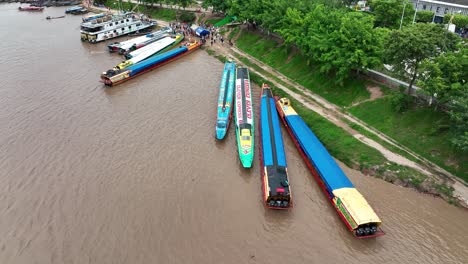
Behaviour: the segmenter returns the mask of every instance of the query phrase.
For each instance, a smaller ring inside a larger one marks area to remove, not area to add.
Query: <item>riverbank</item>
[[[365,174],[377,177],[400,186],[413,188],[421,192],[439,196],[450,203],[468,207],[468,189],[465,184],[442,169],[424,162],[416,155],[409,153],[398,145],[379,134],[374,134],[372,129],[362,122],[343,112],[340,107],[332,104],[323,98],[314,94],[308,89],[296,83],[276,70],[241,50],[238,44],[241,32],[226,32],[226,38],[235,38],[236,47],[231,47],[227,45],[216,45],[208,47],[208,52],[222,60],[227,56],[236,58],[237,62],[249,66],[260,78],[259,84],[267,80],[280,90],[279,94],[292,96],[304,107],[298,111],[302,115],[311,117],[306,121],[335,157],[351,167],[359,170]],[[261,49],[250,43],[249,47],[257,49],[256,57],[261,57]],[[331,123],[323,126],[317,124],[322,122]],[[317,121],[317,115],[326,119]],[[263,55],[262,59],[269,59]],[[316,114],[310,113],[312,109]],[[296,58],[286,59],[291,61]],[[374,96],[374,100],[380,97]]]
[[[238,63],[248,66],[254,73],[253,81],[257,79],[258,85],[267,80],[272,84],[274,90],[279,94],[292,96],[303,107],[298,107],[300,114],[306,117],[306,121],[330,151],[332,155],[352,168],[360,170],[364,174],[380,178],[397,185],[412,188],[424,193],[440,197],[450,203],[468,207],[468,189],[466,185],[458,180],[447,172],[433,164],[425,162],[416,154],[409,152],[398,144],[379,133],[358,119],[343,111],[343,106],[351,105],[358,106],[357,101],[361,104],[383,98],[383,94],[375,96],[380,90],[389,93],[384,87],[371,83],[354,82],[355,88],[353,93],[345,94],[340,87],[323,85],[330,84],[330,80],[318,79],[316,83],[322,88],[317,95],[315,90],[311,90],[296,82],[296,79],[307,75],[306,67],[296,73],[295,67],[302,62],[299,57],[286,54],[284,47],[280,47],[270,40],[262,40],[260,33],[253,36],[251,32],[234,29],[230,31],[220,30],[226,39],[233,37],[236,47],[230,47],[227,43],[222,46],[219,42],[213,46],[207,46],[206,50],[211,54],[220,58],[231,57],[236,59]],[[281,61],[293,64],[289,70],[295,72],[298,76],[293,80],[271,66],[281,67],[285,64],[276,64]],[[91,7],[97,11],[109,11],[102,8]],[[331,98],[340,104],[336,105],[328,101]],[[166,25],[167,21],[158,20],[159,24]],[[283,57],[277,60],[272,60],[274,55]],[[209,16],[203,16],[204,20],[212,18]],[[373,93],[372,100],[367,99]],[[258,61],[261,56],[264,62]],[[149,15],[157,20],[157,16]],[[356,89],[363,85],[364,89]],[[325,99],[319,95],[326,95]],[[309,86],[314,84],[304,83]],[[133,3],[128,6],[133,7]]]
[[[1,181],[0,218],[0,263],[18,263],[59,264],[68,263],[131,264],[162,263],[269,263],[274,259],[284,259],[292,263],[334,263],[363,264],[396,262],[406,264],[423,262],[428,264],[465,263],[468,256],[466,246],[468,210],[448,204],[443,200],[367,176],[338,161],[339,165],[381,218],[385,236],[369,240],[356,239],[348,230],[309,171],[289,136],[283,137],[288,164],[288,172],[295,206],[289,211],[267,210],[263,204],[258,155],[252,169],[246,170],[240,165],[234,128],[221,143],[215,139],[215,115],[223,64],[202,50],[108,90],[99,81],[99,74],[122,61],[121,55],[107,53],[107,45],[127,38],[114,39],[94,44],[80,41],[81,16],[67,16],[63,20],[49,21],[44,17],[63,15],[65,8],[46,8],[43,13],[18,12],[16,4],[1,4],[0,28],[5,35],[12,37],[0,42],[0,48],[9,54],[0,57],[2,88],[0,116],[4,125],[0,128],[1,152],[0,159]],[[262,89],[252,82],[253,105],[257,107]],[[281,245],[271,242],[281,238]]]

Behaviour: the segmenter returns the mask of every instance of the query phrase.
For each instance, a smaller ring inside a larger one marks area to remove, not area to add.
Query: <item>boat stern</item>
[[[253,147],[253,134],[252,134],[250,129],[242,128],[244,129],[237,129],[236,131],[238,143],[238,147],[239,157],[243,167],[246,168],[251,168],[253,163],[253,158],[254,154]]]

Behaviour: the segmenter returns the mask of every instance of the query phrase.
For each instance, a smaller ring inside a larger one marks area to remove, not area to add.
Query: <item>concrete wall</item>
[[[405,87],[405,91],[407,94],[409,84],[403,81],[399,80],[380,72],[373,70],[368,70],[367,72],[363,73],[364,77],[368,78],[369,79],[385,85],[389,87],[390,88],[400,91],[400,87]],[[417,86],[413,85],[410,94],[417,97],[427,101],[431,100],[430,96],[427,95],[421,92],[421,88]]]

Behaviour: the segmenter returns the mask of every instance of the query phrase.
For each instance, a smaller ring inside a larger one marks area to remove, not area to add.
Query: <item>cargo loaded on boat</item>
[[[259,127],[261,150],[260,160],[262,181],[263,199],[266,207],[273,209],[286,209],[292,206],[292,202],[288,176],[287,171],[287,164],[281,132],[280,123],[273,96],[270,88],[267,84],[263,84],[260,105],[260,122]]]
[[[218,101],[218,106],[216,126],[216,137],[219,141],[224,138],[227,132],[232,115],[232,107],[233,97],[235,78],[236,67],[235,63],[231,62],[226,62],[225,64],[223,73],[220,85]]]
[[[116,66],[113,70],[120,70],[142,61],[150,57],[167,51],[179,43],[184,39],[184,35],[179,35],[172,37],[165,37],[141,49],[134,51],[139,53],[133,55],[130,59],[124,61]],[[131,54],[134,52],[130,53]]]
[[[140,48],[152,43],[164,37],[168,34],[172,32],[168,26],[157,31],[148,33],[143,36],[137,37],[121,42],[116,42],[112,43],[107,46],[110,53],[111,52],[115,52],[119,51],[119,54],[123,54],[127,52],[133,51]]]
[[[104,84],[108,86],[116,85],[134,78],[138,76],[170,62],[191,53],[199,48],[201,45],[198,41],[193,43],[189,43],[185,46],[180,47],[173,50],[168,51],[159,55],[153,56],[143,61],[130,66],[122,70],[110,70],[102,74],[101,75],[101,79]]]
[[[251,90],[248,68],[237,68],[236,75],[235,106],[235,112],[236,134],[238,149],[240,160],[244,168],[250,168],[252,165],[254,153],[254,127],[253,114]]]
[[[132,12],[130,12],[120,15],[114,15],[109,21],[107,17],[100,19],[96,19],[90,22],[86,22],[81,24],[81,41],[87,41],[91,43],[95,43],[109,39],[121,36],[138,31],[149,29],[156,25],[156,23],[143,15],[138,15]],[[101,20],[105,22],[100,23]]]
[[[359,238],[375,237],[383,235],[385,233],[379,228],[381,221],[366,200],[356,189],[332,157],[303,120],[290,105],[290,101],[285,97],[277,101],[276,106],[283,122],[290,135],[312,174],[318,182],[321,187],[350,231]]]

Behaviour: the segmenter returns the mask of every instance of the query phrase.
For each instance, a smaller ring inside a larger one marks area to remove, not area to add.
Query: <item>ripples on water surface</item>
[[[111,89],[103,88],[98,81],[100,73],[122,60],[118,55],[105,53],[105,44],[91,45],[79,41],[79,25],[81,17],[68,15],[63,19],[48,21],[44,17],[62,15],[64,8],[48,8],[42,13],[17,12],[18,4],[1,4],[0,9],[0,122],[0,263],[250,263],[467,263],[468,212],[436,199],[368,177],[347,168],[346,172],[382,218],[387,235],[377,239],[359,240],[350,235],[308,171],[287,134],[283,133],[285,141],[295,207],[289,212],[265,210],[262,204],[258,159],[251,170],[242,169],[237,157],[234,132],[232,127],[225,142],[216,142],[214,138],[217,92],[223,64],[201,50],[166,66]],[[255,86],[253,92],[257,103],[260,89]]]

